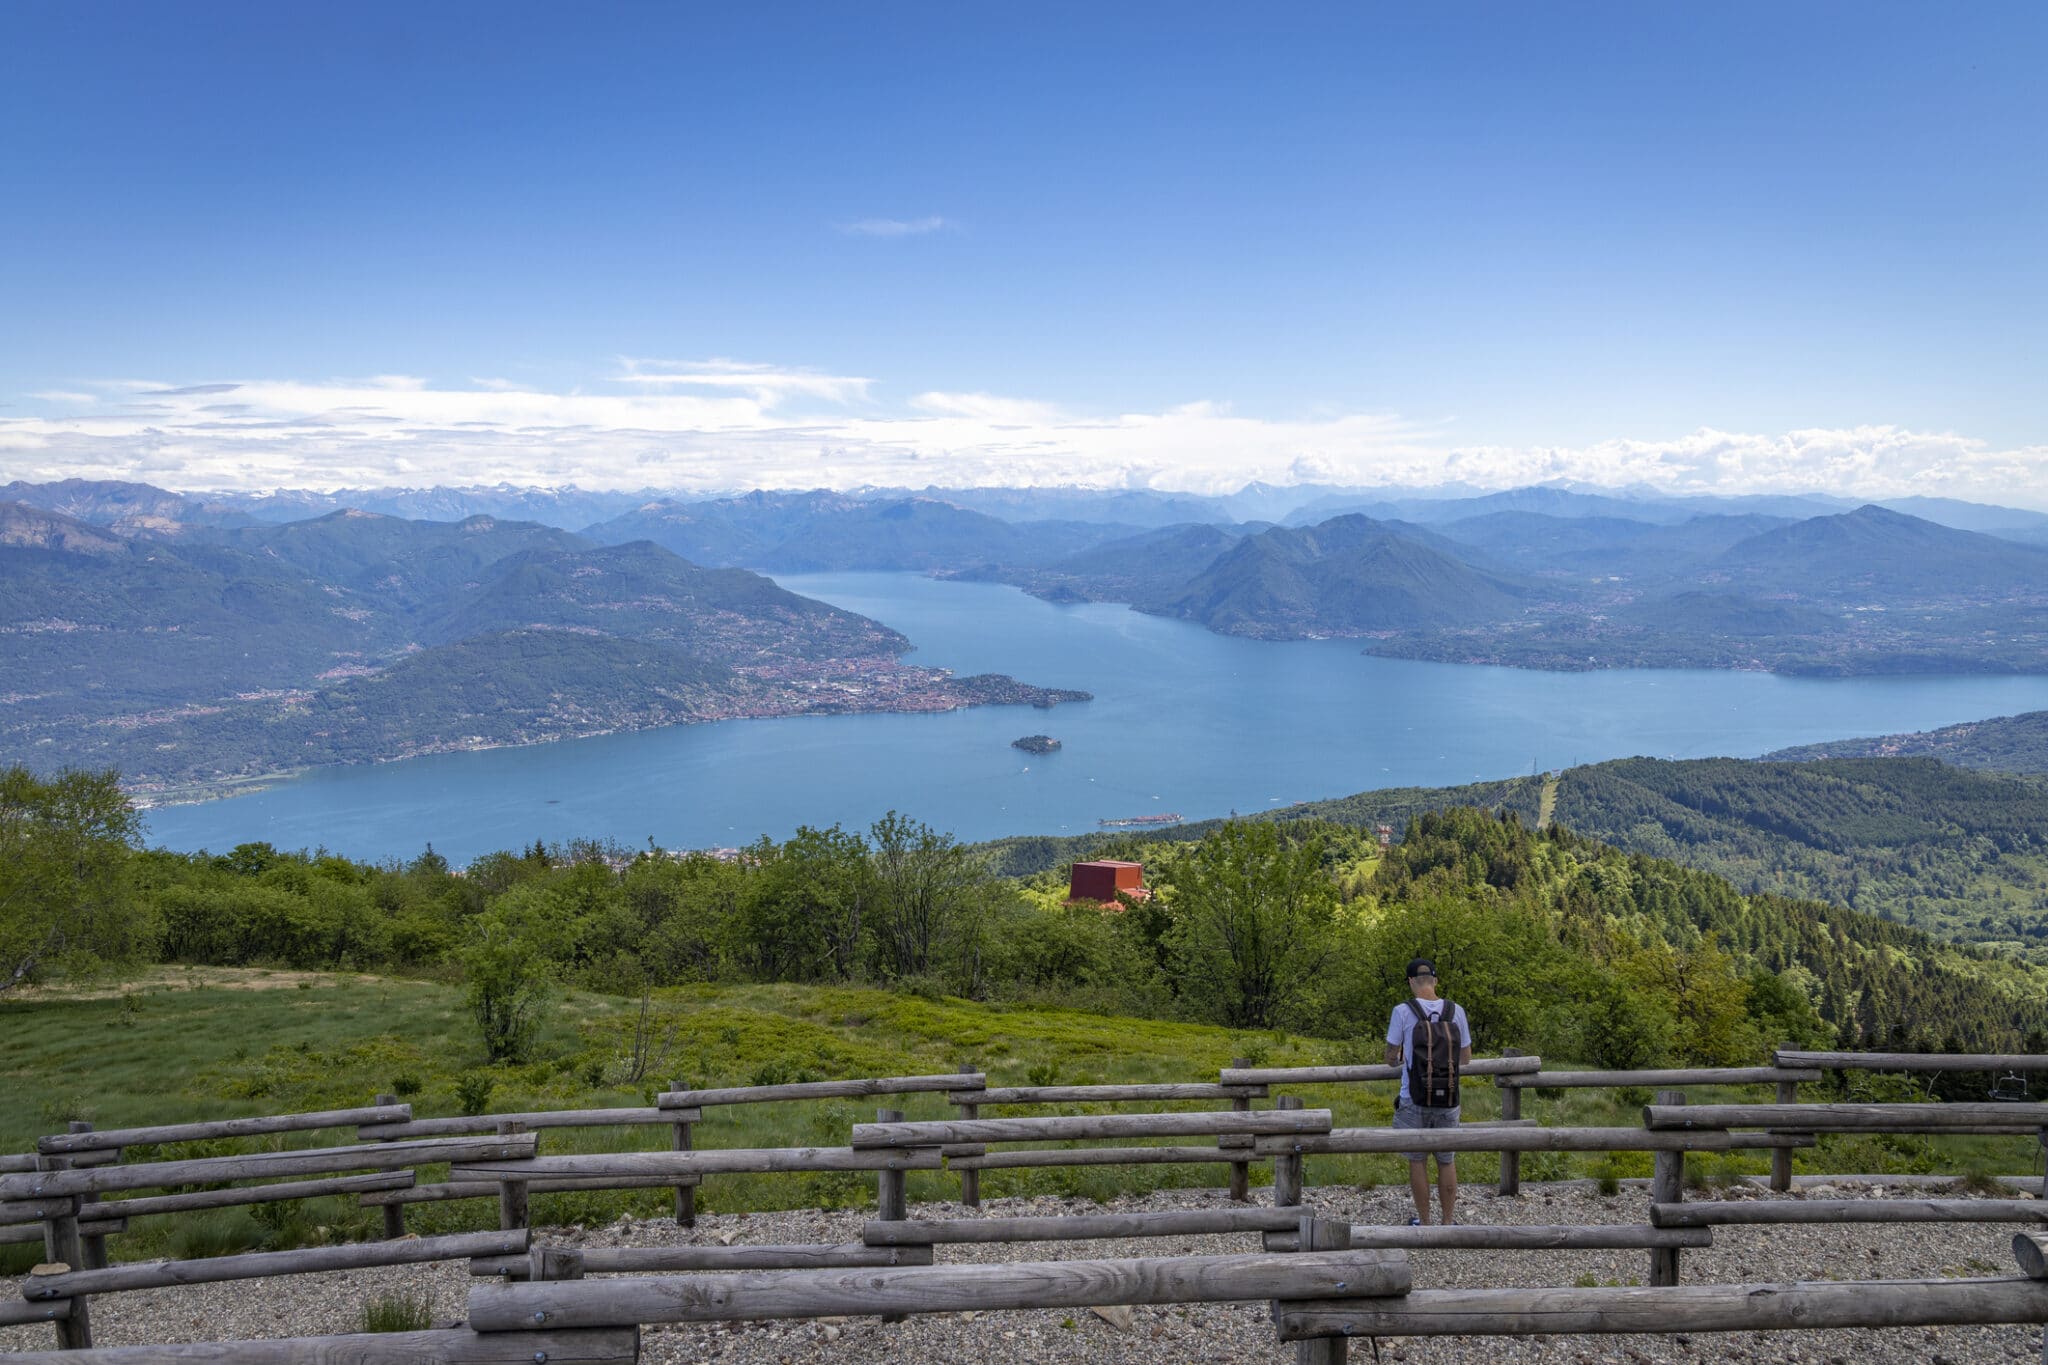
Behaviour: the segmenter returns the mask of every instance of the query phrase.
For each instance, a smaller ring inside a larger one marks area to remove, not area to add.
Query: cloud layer
[[[454,388],[407,376],[313,382],[279,379],[183,384],[125,381],[28,394],[0,420],[0,479],[127,478],[192,490],[493,483],[718,491],[750,487],[1065,485],[1222,492],[1250,482],[1428,486],[1451,481],[1492,488],[1558,480],[1686,493],[1817,492],[1855,496],[1933,495],[2048,507],[2048,445],[2003,450],[1964,435],[1880,426],[1757,434],[1705,429],[1667,439],[1614,439],[1578,448],[1457,445],[1443,427],[1370,412],[1292,419],[1248,416],[1206,401],[1150,412],[1086,415],[1045,402],[985,393],[920,392],[892,409],[874,399],[875,380],[727,360],[683,362],[628,357],[601,392],[555,392],[488,378]]]

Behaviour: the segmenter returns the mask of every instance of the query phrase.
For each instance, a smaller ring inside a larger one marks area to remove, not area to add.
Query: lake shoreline
[[[878,620],[917,642],[909,658],[965,677],[999,673],[1093,694],[1087,706],[1060,708],[1058,722],[1023,725],[1010,706],[780,717],[771,725],[682,724],[555,742],[316,769],[251,783],[232,797],[152,808],[148,838],[172,848],[225,847],[260,839],[287,848],[325,846],[367,859],[416,857],[425,842],[457,862],[500,848],[591,837],[671,848],[730,847],[804,827],[863,829],[893,810],[971,842],[1016,835],[1094,833],[1100,820],[1179,811],[1191,822],[1392,787],[1447,787],[1622,757],[1743,757],[1861,734],[1895,734],[2048,707],[2048,682],[2033,677],[1814,680],[1710,670],[1619,670],[1571,674],[1387,659],[1361,653],[1355,640],[1255,642],[1111,604],[1051,605],[1011,587],[896,573],[785,576],[782,586]],[[1009,747],[1025,731],[1053,731],[1063,743],[1055,760]]]

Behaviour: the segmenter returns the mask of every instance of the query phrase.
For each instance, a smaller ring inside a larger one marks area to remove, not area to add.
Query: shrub
[[[364,1303],[362,1313],[362,1331],[369,1333],[420,1331],[430,1328],[432,1323],[432,1305],[429,1296],[403,1291],[380,1295]]]
[[[457,1101],[463,1115],[479,1115],[486,1112],[496,1083],[492,1076],[483,1071],[472,1071],[458,1077],[455,1088]]]
[[[424,1087],[422,1081],[417,1075],[410,1073],[402,1073],[393,1078],[391,1084],[392,1092],[402,1099],[413,1097],[420,1093]]]

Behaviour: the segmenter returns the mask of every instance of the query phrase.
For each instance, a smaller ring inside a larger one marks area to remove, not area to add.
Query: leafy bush
[[[481,1071],[471,1071],[457,1078],[455,1088],[458,1105],[464,1115],[478,1115],[486,1113],[496,1081],[489,1073]]]
[[[423,1082],[417,1075],[410,1073],[402,1073],[393,1078],[391,1085],[393,1093],[403,1100],[418,1095],[423,1089]]]

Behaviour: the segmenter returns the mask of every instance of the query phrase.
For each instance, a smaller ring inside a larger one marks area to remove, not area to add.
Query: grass
[[[1331,1040],[1039,1008],[1010,1008],[844,987],[682,987],[657,995],[663,1036],[675,1025],[677,1042],[655,1072],[627,1078],[637,1000],[569,992],[554,1005],[531,1062],[486,1068],[458,989],[445,983],[296,973],[263,990],[218,969],[186,975],[161,969],[133,988],[74,998],[52,993],[0,1004],[0,1090],[35,1100],[0,1107],[0,1151],[20,1151],[75,1117],[109,1127],[352,1106],[403,1086],[421,1117],[463,1113],[462,1089],[488,1079],[493,1110],[647,1105],[672,1079],[700,1085],[944,1072],[966,1063],[984,1068],[992,1085],[1165,1081],[1211,1077],[1234,1056],[1256,1057],[1262,1066],[1377,1061],[1378,1039]],[[109,1245],[116,1257],[191,1256],[341,1241],[372,1234],[379,1215],[345,1199],[328,1199],[195,1216],[140,1218]],[[2025,1171],[2038,1159],[2029,1139],[1840,1136],[1794,1155],[1800,1172]],[[844,1144],[850,1124],[872,1118],[881,1101],[713,1107],[694,1133],[699,1148]],[[1100,1201],[1151,1188],[1222,1185],[1223,1168],[1205,1165],[984,1171],[984,1197],[1045,1194]],[[697,1191],[704,1212],[873,1205],[875,1180],[851,1173],[716,1176]],[[625,1214],[654,1217],[672,1209],[667,1190],[535,1195],[535,1222],[601,1224]],[[1552,1125],[1639,1125],[1640,1112],[1609,1091],[1524,1091],[1524,1115]],[[1605,1184],[1652,1173],[1650,1154],[1524,1154],[1525,1181],[1591,1176]],[[1391,1085],[1297,1087],[1309,1107],[1329,1107],[1338,1126],[1386,1126],[1392,1117]],[[548,1153],[667,1149],[666,1127],[548,1131],[541,1140]],[[1309,1177],[1314,1184],[1403,1184],[1407,1171],[1397,1155],[1313,1157]],[[407,1226],[423,1235],[495,1226],[495,1206],[480,1200],[410,1207]],[[129,1160],[320,1145],[349,1135],[328,1133],[130,1151]],[[1714,1155],[1698,1173],[1712,1184],[1769,1171],[1769,1153]],[[956,1175],[913,1171],[908,1180],[912,1200],[957,1199]],[[886,1100],[915,1119],[956,1116],[939,1094]],[[1498,1091],[1482,1080],[1465,1087],[1467,1118],[1498,1116]],[[1497,1179],[1498,1157],[1470,1152],[1459,1163],[1467,1183]],[[1757,1097],[1755,1090],[1695,1087],[1693,1102]],[[982,1115],[1087,1111],[1075,1105],[1027,1110],[985,1106]]]
[[[432,1327],[432,1303],[427,1295],[400,1291],[381,1295],[364,1303],[362,1313],[362,1332],[371,1333],[422,1331]]]

